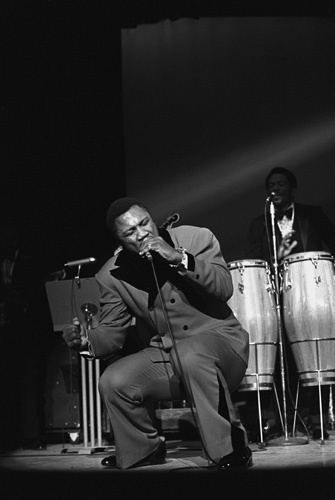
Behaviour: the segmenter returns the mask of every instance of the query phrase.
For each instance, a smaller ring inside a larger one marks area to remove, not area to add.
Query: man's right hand
[[[68,325],[64,327],[62,336],[67,345],[71,348],[77,351],[81,351],[86,349],[88,343],[84,326],[80,322],[78,318],[74,318],[72,324]]]
[[[292,231],[288,233],[285,237],[282,238],[278,251],[278,260],[279,262],[288,256],[295,247],[297,246],[298,242],[294,240],[292,242],[292,238],[295,232],[293,229]]]

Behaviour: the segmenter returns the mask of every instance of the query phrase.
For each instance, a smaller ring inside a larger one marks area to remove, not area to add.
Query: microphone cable
[[[203,433],[200,421],[197,412],[192,391],[186,382],[186,379],[178,351],[175,339],[170,322],[163,295],[159,286],[155,267],[152,256],[150,255],[151,258],[147,259],[150,261],[155,282],[158,293],[160,300],[165,321],[172,343],[175,353],[180,375],[181,380],[185,391],[187,400],[189,401],[191,412],[194,422],[196,428],[198,432],[202,447],[208,461],[208,467],[210,467],[210,462],[217,466],[220,466],[219,462],[215,461],[210,455],[204,443]]]

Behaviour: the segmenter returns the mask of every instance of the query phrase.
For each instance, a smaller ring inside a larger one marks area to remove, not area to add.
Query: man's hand
[[[71,348],[77,351],[81,351],[87,349],[87,343],[86,332],[84,326],[80,322],[78,318],[74,318],[72,324],[68,325],[64,327],[62,336],[67,345]]]
[[[140,250],[139,255],[145,256],[147,252],[154,252],[158,254],[162,259],[173,265],[177,265],[181,262],[182,258],[182,254],[177,250],[171,246],[161,237],[157,236],[158,237],[147,238],[142,244]]]
[[[278,260],[279,262],[283,259],[285,258],[291,253],[292,249],[296,247],[298,243],[296,240],[292,241],[292,237],[295,232],[296,231],[291,231],[282,239],[278,249]]]

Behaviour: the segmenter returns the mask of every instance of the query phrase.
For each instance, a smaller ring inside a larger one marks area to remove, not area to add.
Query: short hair
[[[135,205],[145,209],[149,213],[150,213],[147,207],[139,200],[135,198],[125,197],[124,198],[120,198],[112,202],[108,209],[106,219],[106,225],[109,231],[115,236],[116,236],[115,226],[115,222],[117,218],[128,211],[132,207]]]
[[[295,175],[289,170],[284,167],[283,167],[277,166],[279,167],[274,167],[267,176],[266,178],[265,185],[267,189],[269,181],[269,180],[272,175],[276,174],[280,174],[284,175],[287,179],[291,188],[297,188],[297,180]]]

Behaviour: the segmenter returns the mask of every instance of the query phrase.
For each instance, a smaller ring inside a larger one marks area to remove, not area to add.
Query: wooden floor
[[[335,432],[330,430],[330,438],[323,443],[302,437],[296,440],[283,436],[268,442],[263,449],[255,443],[250,444],[253,454],[253,466],[245,471],[234,471],[218,470],[210,466],[202,456],[200,440],[167,439],[168,450],[166,464],[123,471],[106,469],[101,466],[101,459],[115,450],[112,445],[97,449],[85,448],[79,445],[65,444],[50,444],[44,451],[31,451],[19,449],[3,453],[0,457],[1,471],[0,484],[1,498],[5,500],[24,498],[28,500],[38,498],[54,499],[93,498],[105,498],[129,500],[141,498],[169,499],[174,500],[190,498],[220,499],[231,498],[235,500],[246,499],[250,500],[300,498],[311,500],[335,499]]]

